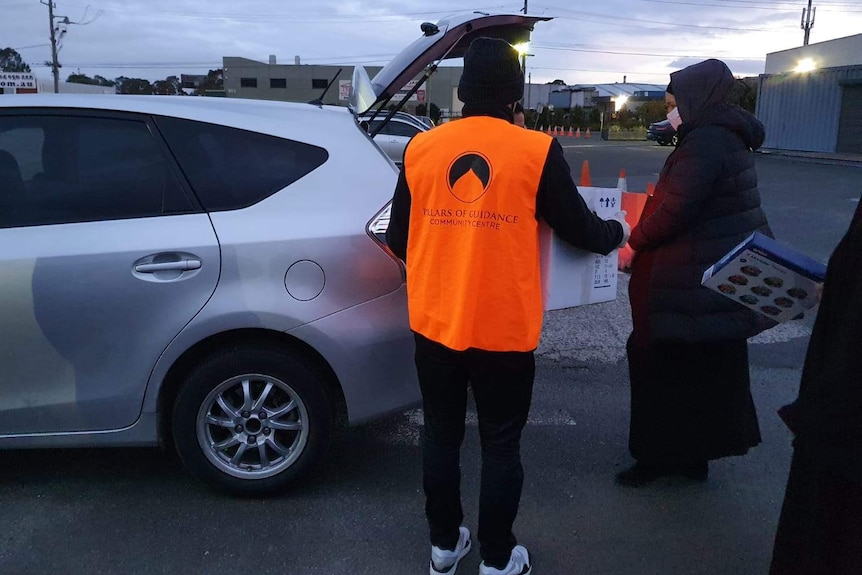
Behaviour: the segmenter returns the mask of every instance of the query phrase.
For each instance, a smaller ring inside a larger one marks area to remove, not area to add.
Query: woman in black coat
[[[637,464],[617,475],[617,483],[638,487],[665,475],[682,475],[697,479],[707,478],[709,460],[743,454],[761,441],[757,418],[750,391],[747,339],[769,325],[746,308],[700,285],[703,272],[754,231],[770,234],[758,191],[753,153],[763,142],[765,133],[761,123],[745,110],[724,103],[737,82],[723,61],[710,59],[672,74],[667,96],[670,122],[677,124],[677,146],[664,165],[654,194],[648,201],[639,225],[633,229],[629,243],[635,252],[629,289],[634,329],[627,344],[631,389],[631,413],[629,449]]]
[[[776,538],[770,575],[857,575],[862,573],[862,204],[859,205],[848,231],[830,258],[820,307],[810,340],[803,370],[798,399],[780,412],[795,436],[794,453]]]

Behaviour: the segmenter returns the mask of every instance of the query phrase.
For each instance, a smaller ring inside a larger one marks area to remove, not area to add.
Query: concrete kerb
[[[862,168],[862,154],[812,152],[770,149],[761,149],[756,152],[765,157],[773,157],[783,159],[791,159],[797,161],[824,164],[847,166]]]

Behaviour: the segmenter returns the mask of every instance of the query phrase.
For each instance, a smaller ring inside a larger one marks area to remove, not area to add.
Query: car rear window
[[[168,143],[201,203],[207,211],[224,211],[244,208],[259,202],[295,182],[323,164],[329,158],[326,149],[304,143],[240,129],[195,121],[157,116],[156,123]]]

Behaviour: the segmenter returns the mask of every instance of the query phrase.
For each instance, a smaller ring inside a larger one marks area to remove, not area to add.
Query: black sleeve
[[[402,260],[406,262],[406,254],[409,225],[409,220],[412,198],[406,179],[404,167],[402,168],[396,186],[392,203],[390,219],[386,234],[386,241],[392,252]]]
[[[560,238],[576,247],[592,252],[606,255],[618,247],[623,237],[623,230],[620,223],[613,220],[605,221],[589,209],[576,187],[571,176],[571,170],[565,159],[563,149],[555,140],[551,145],[544,167],[537,196],[537,213],[544,219]]]
[[[684,142],[674,153],[675,158],[662,185],[664,189],[661,203],[656,210],[642,220],[632,231],[629,244],[636,251],[646,251],[665,245],[684,233],[694,225],[705,202],[715,189],[715,182],[719,179],[724,161],[728,154],[728,143],[713,132],[700,130],[691,132]]]

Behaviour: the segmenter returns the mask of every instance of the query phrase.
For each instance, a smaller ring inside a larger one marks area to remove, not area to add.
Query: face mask
[[[667,114],[667,118],[675,130],[678,130],[679,126],[682,124],[682,120],[679,111],[678,107],[677,107]]]

